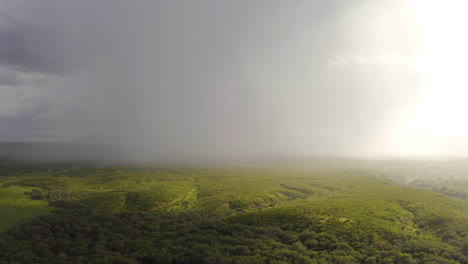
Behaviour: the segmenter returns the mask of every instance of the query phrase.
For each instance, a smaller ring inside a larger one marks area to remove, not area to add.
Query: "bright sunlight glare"
[[[422,95],[414,107],[398,125],[395,148],[404,149],[406,153],[416,154],[443,155],[447,153],[464,155],[468,140],[468,124],[467,120],[468,114],[468,75],[466,71],[468,58],[468,35],[466,31],[468,24],[468,1],[459,0],[439,1],[413,0],[411,7],[413,19],[417,29],[419,50],[417,52],[416,63],[420,71],[422,84]]]

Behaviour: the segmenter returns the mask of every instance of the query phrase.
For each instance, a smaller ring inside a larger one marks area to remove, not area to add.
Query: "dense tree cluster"
[[[47,215],[41,216],[8,231],[0,241],[0,263],[22,264],[35,263],[166,263],[365,263],[404,263],[408,264],[427,263],[439,264],[450,263],[468,263],[468,243],[457,246],[437,241],[417,240],[401,241],[397,244],[388,242],[382,237],[374,234],[360,235],[332,233],[301,224],[296,229],[293,223],[266,226],[262,227],[230,222],[209,214],[193,212],[126,212],[114,213],[97,211],[74,201],[57,201],[53,203],[58,209]]]
[[[31,192],[27,192],[23,193],[26,194],[30,196],[32,200],[47,200],[51,202],[61,200],[67,199],[67,200],[72,198],[71,194],[67,190],[54,188],[52,185],[52,187],[46,186],[42,188],[44,189],[34,189],[33,188]]]

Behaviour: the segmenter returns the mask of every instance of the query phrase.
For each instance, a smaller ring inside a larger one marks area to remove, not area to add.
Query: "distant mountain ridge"
[[[47,161],[67,161],[71,160],[78,161],[112,159],[122,158],[122,154],[114,147],[108,144],[99,144],[82,141],[74,141],[72,142],[0,142],[0,158],[18,160]]]

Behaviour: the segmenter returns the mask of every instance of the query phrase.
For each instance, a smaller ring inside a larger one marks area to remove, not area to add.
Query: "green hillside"
[[[44,166],[28,169],[23,166],[3,168],[0,191],[0,226],[2,233],[0,243],[0,263],[468,263],[468,200],[453,198],[441,192],[399,184],[399,178],[389,177],[388,170],[371,169],[351,169],[347,166],[291,166],[183,167],[110,167]]]

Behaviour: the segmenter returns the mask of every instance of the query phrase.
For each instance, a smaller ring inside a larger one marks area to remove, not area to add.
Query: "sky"
[[[327,0],[291,1],[269,0],[250,1],[204,0],[197,1],[109,0],[0,0],[0,141],[29,142],[75,142],[115,145],[129,155],[159,158],[240,157],[374,156],[445,155],[468,155],[468,124],[465,120],[468,109],[464,102],[468,95],[468,81],[465,76],[468,39],[463,32],[468,20],[462,12],[467,6],[463,1],[381,0]]]

